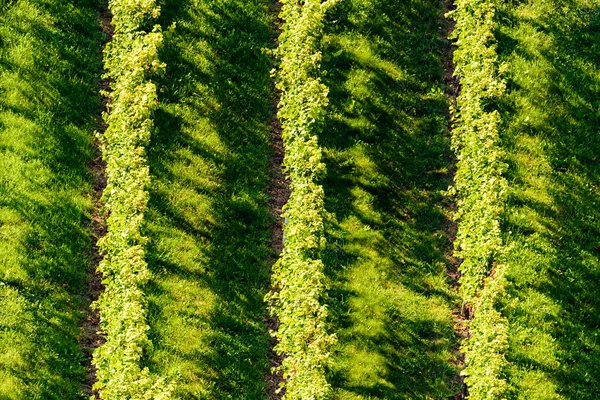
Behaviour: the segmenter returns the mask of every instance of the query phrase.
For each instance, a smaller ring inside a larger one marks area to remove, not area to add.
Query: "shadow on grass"
[[[452,162],[447,125],[448,103],[444,94],[441,58],[443,45],[439,25],[443,11],[441,2],[410,1],[400,7],[391,1],[381,0],[372,1],[353,0],[342,3],[330,17],[324,55],[327,74],[326,83],[330,88],[331,110],[321,138],[327,157],[328,177],[325,183],[327,210],[333,214],[328,226],[328,244],[325,253],[326,267],[331,281],[330,314],[339,339],[331,372],[331,381],[337,399],[401,399],[450,398],[459,390],[456,380],[456,341],[451,313],[457,300],[447,280],[448,214],[442,192],[449,188]]]
[[[600,342],[597,337],[600,327],[600,302],[596,293],[600,280],[600,186],[600,159],[598,155],[600,118],[600,6],[585,1],[568,0],[552,2],[537,1],[504,10],[506,17],[499,36],[501,56],[509,63],[509,92],[505,115],[507,129],[505,141],[509,150],[511,187],[510,204],[506,217],[507,243],[513,246],[508,254],[510,289],[503,309],[511,325],[510,378],[518,398],[553,399],[597,399],[600,393],[597,383],[600,379]]]
[[[85,166],[93,154],[92,135],[99,106],[96,86],[100,73],[100,40],[94,1],[71,3],[47,0],[38,2],[22,1],[3,5],[0,17],[0,202],[0,371],[0,397],[8,399],[39,398],[50,399],[83,398],[82,385],[84,380],[83,355],[78,343],[81,310],[85,305],[81,299],[90,259],[90,177]]]
[[[272,43],[266,1],[245,1],[195,0],[190,2],[166,1],[163,7],[162,22],[165,27],[177,22],[174,33],[168,34],[162,58],[167,64],[167,75],[160,81],[162,106],[156,116],[157,129],[152,141],[149,157],[153,178],[147,232],[150,239],[148,259],[155,278],[149,287],[151,338],[155,345],[149,366],[162,374],[177,376],[177,395],[183,398],[238,399],[260,399],[264,397],[264,376],[267,370],[268,335],[264,319],[266,311],[263,299],[268,284],[269,218],[266,194],[269,155],[268,134],[271,107],[269,60],[262,50]]]

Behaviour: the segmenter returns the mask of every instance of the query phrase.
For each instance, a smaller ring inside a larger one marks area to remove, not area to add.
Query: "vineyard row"
[[[152,346],[148,338],[147,307],[142,287],[150,279],[144,248],[146,240],[141,231],[148,200],[147,188],[150,178],[146,152],[153,126],[153,112],[158,106],[156,85],[151,81],[151,76],[164,70],[165,65],[159,61],[158,52],[162,44],[163,38],[160,26],[152,24],[161,11],[155,1],[111,0],[108,5],[113,16],[114,35],[111,42],[107,44],[104,60],[107,78],[112,79],[108,110],[104,117],[107,127],[106,132],[100,137],[102,153],[106,163],[107,186],[104,193],[105,207],[109,214],[107,221],[107,235],[98,242],[104,256],[97,270],[102,273],[105,289],[95,305],[100,311],[100,328],[107,341],[95,351],[93,362],[97,369],[97,381],[95,385],[102,399],[167,399],[171,397],[172,385],[162,379],[151,376],[149,370],[141,366],[141,358]]]
[[[320,75],[321,54],[319,50],[326,10],[336,1],[306,0],[284,0],[280,17],[285,21],[279,39],[279,46],[276,53],[280,62],[277,77],[277,87],[282,93],[278,113],[282,126],[282,134],[285,150],[284,168],[289,175],[291,194],[284,212],[287,223],[284,229],[284,246],[282,254],[273,270],[272,285],[275,289],[266,296],[271,306],[271,313],[279,319],[280,325],[275,334],[278,340],[275,350],[284,357],[281,367],[285,381],[285,399],[326,399],[331,389],[325,377],[325,370],[335,337],[326,331],[327,309],[324,300],[324,267],[321,255],[324,245],[324,220],[325,214],[323,186],[318,182],[325,176],[325,166],[322,160],[322,150],[318,143],[318,133],[323,121],[328,100],[328,88],[322,83]]]
[[[465,368],[462,372],[469,391],[469,398],[473,400],[495,399],[504,398],[508,385],[502,374],[506,366],[505,352],[508,348],[508,330],[507,321],[496,308],[497,299],[501,295],[505,285],[505,269],[500,257],[503,249],[500,224],[500,217],[505,205],[507,182],[503,175],[506,168],[499,138],[500,113],[493,107],[505,91],[505,83],[501,77],[502,67],[498,62],[494,32],[496,24],[496,13],[494,0],[456,0],[456,11],[450,12],[456,23],[453,35],[458,47],[454,53],[455,73],[461,80],[461,91],[454,111],[452,145],[458,160],[453,190],[458,200],[458,210],[455,217],[458,221],[458,230],[455,245],[456,255],[462,259],[460,284],[460,294],[465,308],[470,309],[474,316],[470,322],[470,338],[461,346],[465,356]]]

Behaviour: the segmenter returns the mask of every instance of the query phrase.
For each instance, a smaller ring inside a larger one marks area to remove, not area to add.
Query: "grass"
[[[149,209],[147,213],[148,261],[154,276],[148,288],[150,337],[154,345],[149,364],[156,373],[177,377],[176,397],[190,399],[263,399],[265,394],[264,376],[268,369],[268,336],[265,320],[266,306],[263,300],[269,280],[269,217],[266,193],[268,178],[268,126],[272,109],[269,59],[263,49],[272,45],[271,20],[266,1],[247,1],[195,0],[187,2],[170,0],[163,3],[163,26],[177,25],[172,33],[166,33],[165,48],[161,57],[167,64],[167,74],[162,83],[161,106],[155,117],[157,127],[148,153],[153,181]]]
[[[598,156],[600,116],[600,5],[597,1],[571,0],[553,2],[531,0],[523,3],[507,3],[500,9],[502,25],[498,33],[502,61],[507,63],[508,94],[503,106],[504,140],[510,166],[508,174],[510,189],[509,205],[504,218],[505,240],[508,248],[506,259],[508,266],[509,292],[501,309],[510,322],[509,379],[514,399],[597,399],[600,394],[597,383],[600,379],[600,342],[597,338],[600,326],[600,301],[597,295],[597,287],[600,280],[600,210],[600,160]]]
[[[82,387],[85,376],[82,351],[78,343],[84,302],[82,298],[90,257],[91,178],[85,166],[93,154],[92,137],[99,105],[96,86],[100,73],[99,30],[94,1],[80,1],[74,4],[53,0],[33,1],[24,0],[4,4],[0,12],[0,260],[0,399],[67,399],[84,398]]]
[[[411,0],[400,7],[387,0],[346,0],[331,14],[324,54],[327,85],[331,88],[331,108],[321,141],[325,149],[328,172],[325,188],[327,209],[330,213],[325,261],[330,280],[330,312],[339,340],[331,373],[335,399],[438,399],[451,397],[457,390],[457,341],[453,328],[452,309],[457,307],[457,296],[448,283],[449,239],[446,230],[449,214],[443,194],[450,184],[451,156],[447,118],[448,104],[443,85],[441,27],[442,3]]]

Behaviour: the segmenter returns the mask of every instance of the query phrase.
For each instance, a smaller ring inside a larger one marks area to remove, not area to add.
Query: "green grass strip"
[[[600,137],[598,128],[600,124],[600,1],[579,0],[568,2],[534,0],[516,4],[508,2],[499,4],[498,51],[500,60],[506,63],[507,94],[502,102],[503,124],[503,143],[510,167],[507,172],[510,188],[507,205],[502,224],[507,251],[503,257],[507,266],[506,276],[510,284],[502,304],[502,314],[510,321],[507,381],[511,384],[509,397],[542,400],[571,399],[590,400],[599,398],[600,366],[600,299],[598,292],[600,273]]]
[[[281,368],[284,373],[286,392],[284,399],[323,399],[329,395],[330,387],[325,376],[325,369],[329,356],[329,349],[336,339],[326,331],[327,310],[322,301],[325,288],[321,254],[324,244],[324,200],[323,189],[319,181],[325,175],[325,166],[322,160],[322,151],[317,141],[317,137],[327,103],[328,88],[321,82],[320,73],[321,54],[319,48],[323,30],[323,22],[327,8],[333,5],[334,1],[308,0],[289,0],[284,2],[280,17],[285,21],[279,40],[280,46],[277,51],[280,64],[277,86],[282,92],[279,114],[282,124],[285,153],[284,167],[290,176],[291,196],[285,208],[286,225],[284,229],[284,250],[273,271],[272,283],[276,290],[267,297],[271,302],[271,312],[279,317],[280,325],[276,335],[279,341],[276,347],[277,352],[285,355]]]
[[[456,254],[462,258],[460,294],[466,304],[473,307],[474,317],[470,324],[471,336],[464,345],[466,367],[463,372],[469,391],[469,398],[476,400],[504,398],[508,387],[504,374],[506,366],[505,352],[508,346],[507,321],[496,309],[498,298],[503,295],[505,284],[505,266],[496,262],[503,249],[500,224],[500,217],[505,205],[507,182],[503,175],[506,167],[499,137],[500,113],[493,109],[496,101],[505,93],[505,82],[501,78],[494,34],[496,14],[494,0],[456,0],[456,11],[450,13],[457,23],[453,35],[458,47],[454,54],[456,69],[455,74],[461,77],[461,90],[454,115],[453,146],[458,159],[454,191],[458,198]]]
[[[102,64],[99,55],[100,35],[94,1],[65,2],[60,0],[20,0],[0,3],[0,399],[76,399],[84,397],[82,386],[85,379],[84,357],[78,341],[81,334],[80,323],[85,305],[82,299],[90,257],[91,178],[85,166],[93,156],[92,142],[99,102],[96,85]]]
[[[157,79],[160,95],[148,157],[152,178],[145,230],[148,239],[147,258],[152,277],[147,288],[149,335],[154,347],[148,358],[150,370],[164,376],[177,375],[174,397],[182,399],[255,400],[265,399],[265,375],[268,370],[269,336],[265,322],[266,306],[264,299],[270,276],[270,218],[267,193],[270,150],[269,143],[269,124],[273,113],[270,57],[262,49],[273,46],[272,19],[265,0],[192,0],[188,1],[171,0],[161,3],[160,25],[174,27],[165,33],[165,42],[159,58],[168,65],[168,73]]]
[[[325,225],[327,243],[323,256],[328,283],[329,322],[338,339],[328,377],[333,389],[332,398],[358,400],[449,399],[459,392],[457,355],[458,339],[453,328],[452,310],[460,307],[460,300],[452,287],[448,275],[450,256],[449,219],[452,214],[444,197],[452,180],[450,134],[446,117],[449,103],[444,87],[441,55],[444,42],[439,31],[439,24],[443,16],[443,3],[408,0],[400,6],[393,0],[346,0],[327,15],[323,52],[326,75],[324,82],[330,89],[328,114],[319,141],[324,149],[328,177],[323,181],[328,218]]]
[[[107,221],[108,234],[98,242],[104,257],[98,268],[103,275],[105,290],[96,304],[100,311],[101,329],[107,341],[95,351],[93,361],[97,368],[97,382],[94,387],[100,391],[101,399],[170,399],[171,386],[163,380],[151,376],[149,370],[140,365],[143,354],[152,347],[147,335],[148,328],[146,320],[147,308],[142,286],[148,282],[150,276],[145,257],[145,238],[141,232],[148,200],[146,188],[150,181],[149,170],[145,154],[153,126],[153,113],[158,104],[156,86],[148,77],[166,68],[157,57],[163,38],[160,26],[152,26],[152,21],[159,16],[160,9],[154,1],[133,1],[113,0],[108,3],[113,16],[114,36],[105,51],[105,66],[108,77],[112,79],[109,108],[105,117],[108,127],[101,139],[103,156],[106,162],[107,186],[103,197],[110,215]]]

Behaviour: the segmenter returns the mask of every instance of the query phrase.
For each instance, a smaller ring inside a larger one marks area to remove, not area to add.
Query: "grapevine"
[[[276,53],[280,62],[277,87],[282,93],[278,115],[282,122],[282,133],[285,149],[284,167],[289,174],[291,195],[285,209],[285,216],[288,222],[284,229],[285,241],[281,257],[275,265],[272,279],[275,289],[267,297],[271,305],[271,312],[279,317],[280,325],[276,335],[279,341],[275,350],[285,356],[281,368],[284,373],[286,391],[284,399],[323,399],[329,397],[330,387],[325,376],[325,369],[328,362],[330,349],[336,338],[326,331],[327,309],[323,302],[325,287],[321,251],[324,245],[324,219],[325,213],[323,188],[319,182],[325,173],[325,166],[322,160],[322,151],[318,143],[318,135],[328,101],[328,88],[321,82],[320,73],[321,54],[319,48],[323,31],[325,12],[336,2],[316,0],[284,0],[281,16],[285,23],[279,39],[280,45]]]
[[[507,189],[507,182],[503,175],[506,168],[501,147],[499,130],[501,119],[499,112],[492,109],[495,101],[505,93],[505,82],[501,77],[502,67],[498,62],[494,33],[496,14],[494,0],[456,0],[456,11],[451,13],[457,24],[453,34],[458,47],[454,54],[456,69],[455,74],[461,78],[461,90],[454,115],[453,146],[458,159],[454,190],[458,198],[456,254],[463,260],[460,269],[462,273],[460,293],[465,304],[473,308],[474,316],[470,324],[471,336],[463,346],[466,366],[463,374],[470,391],[470,398],[475,400],[500,399],[506,395],[507,384],[503,376],[506,360],[504,354],[508,348],[507,321],[496,308],[497,299],[503,295],[505,283],[504,266],[498,262],[503,250],[500,225],[500,217],[504,208]],[[494,266],[494,275],[490,274]]]
[[[150,177],[145,153],[153,126],[153,113],[157,106],[157,89],[150,76],[164,70],[165,65],[159,61],[158,52],[164,39],[159,25],[152,26],[152,21],[158,17],[160,10],[155,1],[112,0],[108,4],[113,15],[114,37],[105,49],[105,65],[107,77],[113,80],[109,97],[111,101],[104,118],[108,126],[104,135],[100,137],[103,157],[106,162],[107,186],[103,195],[109,215],[107,221],[108,234],[98,242],[105,257],[98,268],[103,275],[105,290],[95,305],[100,311],[101,329],[107,341],[95,351],[93,362],[97,369],[97,382],[94,387],[98,390],[102,399],[171,399],[172,385],[164,380],[155,378],[140,364],[144,353],[152,348],[147,335],[146,304],[142,287],[150,277],[144,250],[146,239],[141,232],[148,200],[147,187]]]

